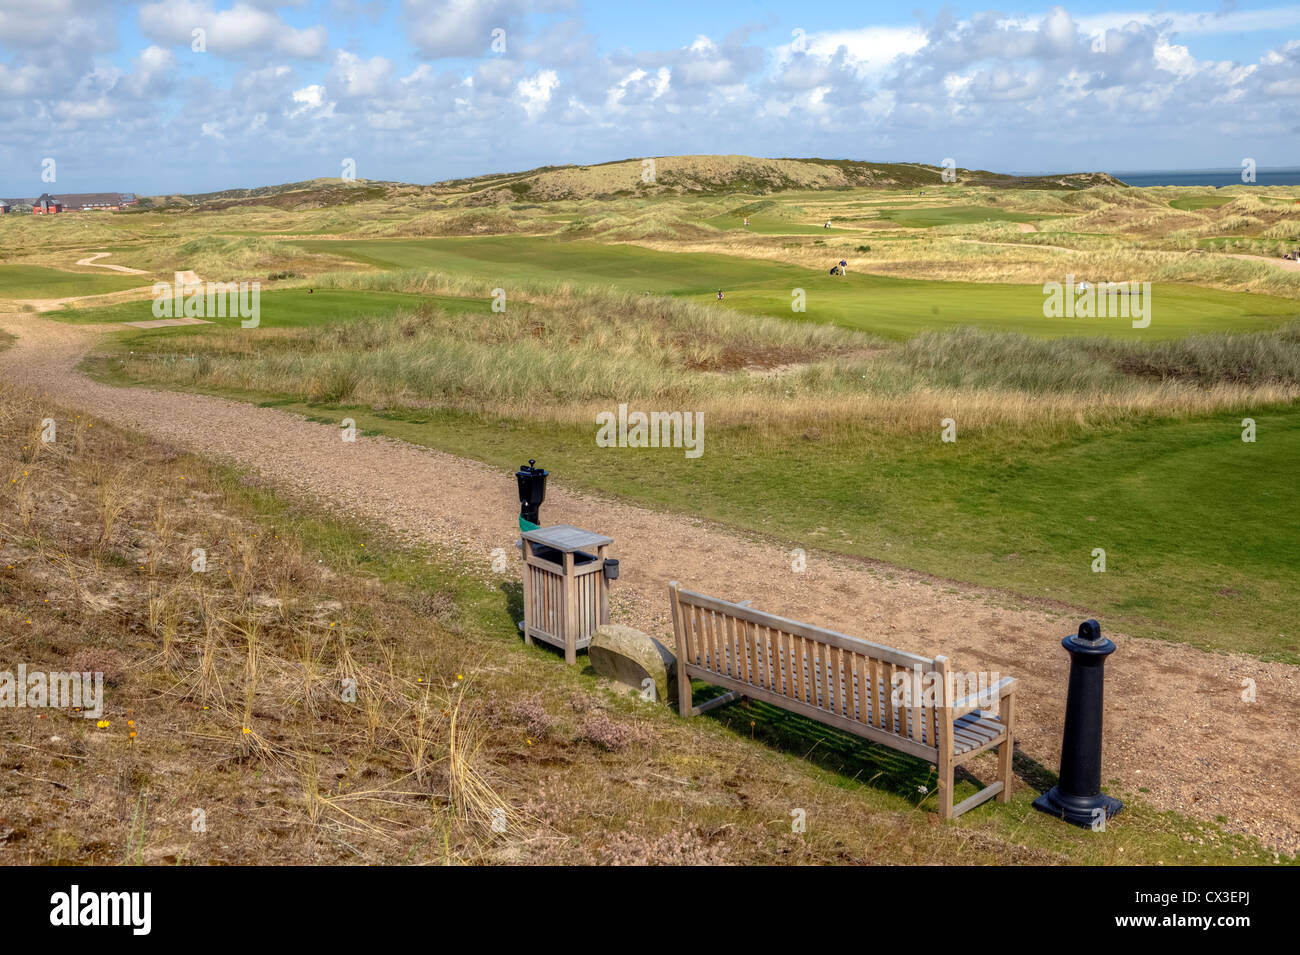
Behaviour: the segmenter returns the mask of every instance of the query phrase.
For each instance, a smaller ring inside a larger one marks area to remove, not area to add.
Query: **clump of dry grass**
[[[634,745],[648,743],[649,736],[645,728],[613,720],[602,712],[585,718],[578,728],[577,738],[609,752],[621,752]]]
[[[726,844],[711,842],[695,830],[682,831],[675,829],[663,835],[655,837],[627,830],[618,832],[603,848],[605,864],[617,866],[701,866],[725,865],[729,863],[729,851]]]

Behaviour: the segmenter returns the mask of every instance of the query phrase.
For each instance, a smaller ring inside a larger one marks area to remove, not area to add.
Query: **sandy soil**
[[[541,514],[547,523],[571,523],[611,535],[623,570],[613,598],[614,617],[672,642],[666,590],[671,578],[693,589],[736,600],[749,598],[760,608],[926,655],[945,653],[959,670],[994,670],[1021,678],[1018,744],[1022,754],[1054,770],[1059,759],[1068,658],[1058,642],[1086,616],[885,566],[822,554],[808,546],[807,572],[792,572],[790,546],[757,540],[689,518],[667,515],[570,491],[557,474]],[[182,446],[244,464],[283,484],[315,495],[339,512],[376,519],[461,557],[480,572],[488,572],[495,547],[515,559],[517,500],[512,475],[452,456],[379,437],[342,442],[339,429],[273,410],[213,398],[99,385],[74,371],[101,329],[55,323],[34,314],[0,314],[0,326],[19,340],[0,356],[0,376],[58,401]],[[1119,645],[1108,664],[1104,785],[1158,806],[1210,821],[1224,815],[1229,828],[1250,832],[1286,853],[1300,850],[1300,756],[1293,739],[1300,720],[1300,668],[1105,632]],[[1241,700],[1244,680],[1255,681],[1256,703]],[[542,450],[520,447],[520,462]]]

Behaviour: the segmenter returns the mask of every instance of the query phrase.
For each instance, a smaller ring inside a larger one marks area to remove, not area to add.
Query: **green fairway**
[[[41,266],[23,265],[0,265],[0,299],[20,300],[31,299],[52,299],[109,293],[149,285],[149,276],[129,275],[107,271],[100,273],[71,272]]]
[[[801,222],[760,215],[750,215],[748,227],[744,225],[744,215],[729,212],[700,221],[715,228],[726,231],[742,231],[759,234],[782,235],[842,235],[850,231],[832,224],[830,229],[825,228],[824,223]]]
[[[522,237],[410,239],[406,240],[302,241],[301,247],[388,269],[428,269],[482,281],[483,297],[513,281],[525,283],[565,281],[688,297],[702,302],[715,301],[718,289],[724,290],[724,305],[747,313],[836,324],[901,339],[925,330],[969,325],[1045,337],[1100,335],[1149,339],[1174,338],[1197,332],[1265,330],[1300,316],[1300,303],[1278,297],[1172,284],[1153,286],[1150,327],[1134,329],[1129,318],[1048,318],[1043,315],[1044,295],[1041,286],[928,281],[854,273],[852,260],[847,278],[827,274],[837,257],[828,251],[826,269],[811,270],[771,260],[659,251],[636,246]],[[805,291],[806,312],[793,312],[796,288]]]
[[[413,310],[424,304],[432,304],[454,311],[486,311],[481,301],[445,296],[425,296],[388,292],[340,290],[314,290],[309,295],[307,287],[266,291],[260,294],[261,328],[304,326],[361,317],[390,315],[403,310]],[[48,317],[67,322],[91,324],[135,322],[156,320],[151,299],[94,308],[67,309],[52,313]],[[213,317],[199,316],[213,321],[215,327],[240,325],[239,316]]]

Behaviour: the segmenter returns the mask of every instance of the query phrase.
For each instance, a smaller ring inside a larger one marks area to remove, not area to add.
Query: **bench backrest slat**
[[[877,659],[885,660],[908,669],[919,663],[922,667],[922,672],[927,672],[934,665],[931,659],[854,637],[763,612],[750,607],[739,605],[679,588],[679,597],[684,604],[763,626],[771,627],[831,646],[837,646],[870,655]]]
[[[770,700],[787,701],[831,717],[839,725],[872,738],[888,737],[906,743],[908,752],[933,751],[938,745],[940,713],[915,694],[906,706],[894,707],[893,688],[895,674],[931,673],[937,669],[934,660],[686,590],[673,584],[670,589],[680,662],[686,671],[678,676],[679,681],[696,676],[723,687]]]

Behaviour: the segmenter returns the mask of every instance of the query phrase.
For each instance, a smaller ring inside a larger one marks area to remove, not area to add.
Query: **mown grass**
[[[0,266],[0,300],[56,299],[74,296],[104,294],[138,287],[148,284],[148,277],[117,274],[107,270],[100,273],[74,272],[34,265],[5,264]]]
[[[0,464],[6,517],[0,525],[0,586],[7,655],[35,670],[99,669],[109,681],[102,723],[65,710],[0,710],[0,754],[8,783],[0,858],[11,863],[279,864],[298,863],[753,863],[1216,864],[1286,862],[1249,838],[1144,805],[1140,794],[1125,792],[1126,810],[1101,834],[1072,829],[1031,810],[1030,801],[1053,774],[1021,757],[1015,767],[1023,782],[1008,805],[989,804],[948,826],[931,816],[933,769],[763,706],[739,706],[693,722],[520,641],[514,623],[519,587],[488,569],[489,555],[431,552],[278,491],[259,480],[9,393],[0,393]],[[60,422],[54,446],[35,440],[42,416]],[[192,548],[205,545],[209,568],[195,572]],[[806,813],[807,832],[791,831],[794,808]],[[357,681],[355,702],[340,693],[345,680]]]
[[[1197,195],[1169,200],[1169,207],[1184,211],[1198,211],[1204,209],[1214,209],[1230,203],[1234,197],[1218,195]]]

